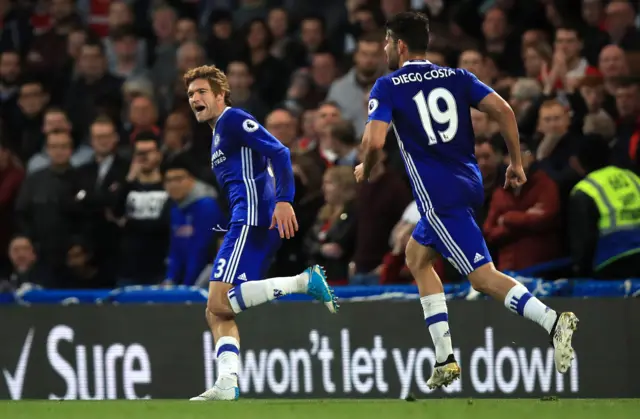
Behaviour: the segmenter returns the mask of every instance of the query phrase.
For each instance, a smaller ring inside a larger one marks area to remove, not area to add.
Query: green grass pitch
[[[281,400],[242,400],[238,402],[195,402],[154,400],[126,401],[30,401],[0,402],[0,419],[104,419],[108,418],[125,419],[149,418],[156,419],[251,419],[255,418],[294,419],[396,419],[456,419],[460,418],[479,419],[620,419],[640,418],[640,399],[614,400],[559,400],[551,401],[529,400],[478,400],[449,399],[445,400],[421,400],[413,402],[390,400],[317,400],[303,401]]]

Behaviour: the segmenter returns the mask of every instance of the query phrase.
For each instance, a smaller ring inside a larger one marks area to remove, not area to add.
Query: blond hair
[[[320,210],[318,214],[318,220],[325,221],[331,220],[338,216],[339,212],[343,210],[345,204],[352,200],[355,196],[356,188],[355,178],[353,174],[353,169],[349,166],[331,166],[325,173],[325,177],[327,177],[334,183],[341,192],[343,200],[343,204],[332,204],[326,203]]]
[[[188,70],[184,75],[183,79],[186,90],[192,82],[198,79],[203,79],[207,80],[214,94],[224,94],[225,103],[230,106],[230,87],[226,76],[223,71],[213,65],[207,66],[205,65]]]

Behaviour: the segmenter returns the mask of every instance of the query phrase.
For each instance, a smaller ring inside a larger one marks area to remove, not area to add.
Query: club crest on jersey
[[[374,98],[373,98],[369,100],[368,105],[368,114],[371,115],[377,108],[379,104],[378,100]]]
[[[259,126],[258,126],[257,122],[254,121],[250,119],[246,119],[243,123],[242,125],[244,130],[248,132],[253,132],[257,130]]]
[[[217,133],[214,137],[213,143],[214,147],[217,147],[219,145],[220,141],[220,135],[218,134]]]

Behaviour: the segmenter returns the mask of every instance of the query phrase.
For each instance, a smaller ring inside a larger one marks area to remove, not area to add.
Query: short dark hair
[[[605,139],[599,135],[593,134],[587,134],[579,143],[575,155],[582,166],[588,173],[602,168],[608,165],[611,152],[609,145]]]
[[[183,170],[187,172],[191,177],[197,177],[198,171],[195,166],[191,159],[187,158],[189,157],[183,153],[181,153],[165,162],[161,167],[161,170],[164,177],[169,170]]]
[[[640,78],[636,76],[620,76],[615,79],[615,83],[617,83],[617,87],[622,88],[634,87],[635,86],[640,86]]]
[[[366,32],[359,36],[358,39],[358,43],[362,42],[367,43],[383,43],[384,41],[384,33],[380,31],[376,30],[377,31]]]
[[[22,61],[21,57],[20,52],[14,49],[6,49],[8,50],[1,51],[0,54],[0,58],[6,55],[16,55],[20,63]]]
[[[333,107],[341,112],[342,112],[342,107],[336,101],[332,100],[325,100],[321,102],[320,102],[317,107],[316,109],[318,109],[324,106],[329,106]]]
[[[556,34],[561,30],[572,32],[574,32],[579,40],[582,41],[583,39],[583,31],[581,27],[577,24],[573,23],[566,23],[556,28],[555,34]]]
[[[311,13],[304,16],[300,19],[300,27],[303,27],[302,26],[305,21],[315,21],[319,22],[323,31],[324,32],[326,24],[324,17],[318,14]]]
[[[396,42],[401,39],[407,46],[410,52],[422,53],[427,50],[429,43],[429,20],[426,14],[419,12],[410,11],[399,13],[387,21],[386,28],[388,36]]]
[[[352,145],[356,144],[356,135],[355,130],[353,124],[349,121],[341,120],[330,126],[330,135],[341,143],[348,145]]]
[[[92,122],[91,125],[102,124],[107,125],[105,124],[111,125],[114,129],[115,131],[115,124],[112,118],[107,115],[103,114],[99,114]]]
[[[62,108],[57,106],[50,106],[45,110],[44,115],[55,113],[63,114],[68,120],[68,115],[66,111]]]
[[[52,131],[47,134],[45,143],[48,143],[50,138],[55,135],[63,135],[67,137],[72,148],[73,146],[73,138],[70,132],[61,129],[57,129]]]
[[[159,136],[154,133],[150,131],[145,131],[139,133],[134,136],[133,143],[135,144],[141,142],[147,142],[151,141],[154,142],[159,148],[160,141]]]
[[[117,27],[110,31],[110,37],[114,41],[120,41],[128,37],[132,38],[137,39],[138,37],[135,27],[128,24]]]
[[[105,56],[105,48],[102,42],[98,40],[91,39],[87,39],[87,41],[82,47],[83,49],[88,47],[91,48],[97,48],[102,56]]]

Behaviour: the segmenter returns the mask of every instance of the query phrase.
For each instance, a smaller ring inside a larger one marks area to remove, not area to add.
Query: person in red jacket
[[[495,245],[498,250],[498,269],[502,271],[523,269],[561,256],[560,223],[560,199],[557,185],[544,171],[536,169],[535,154],[526,143],[521,142],[522,163],[528,180],[523,187],[514,190],[497,189],[494,193],[483,229],[488,244]]]

